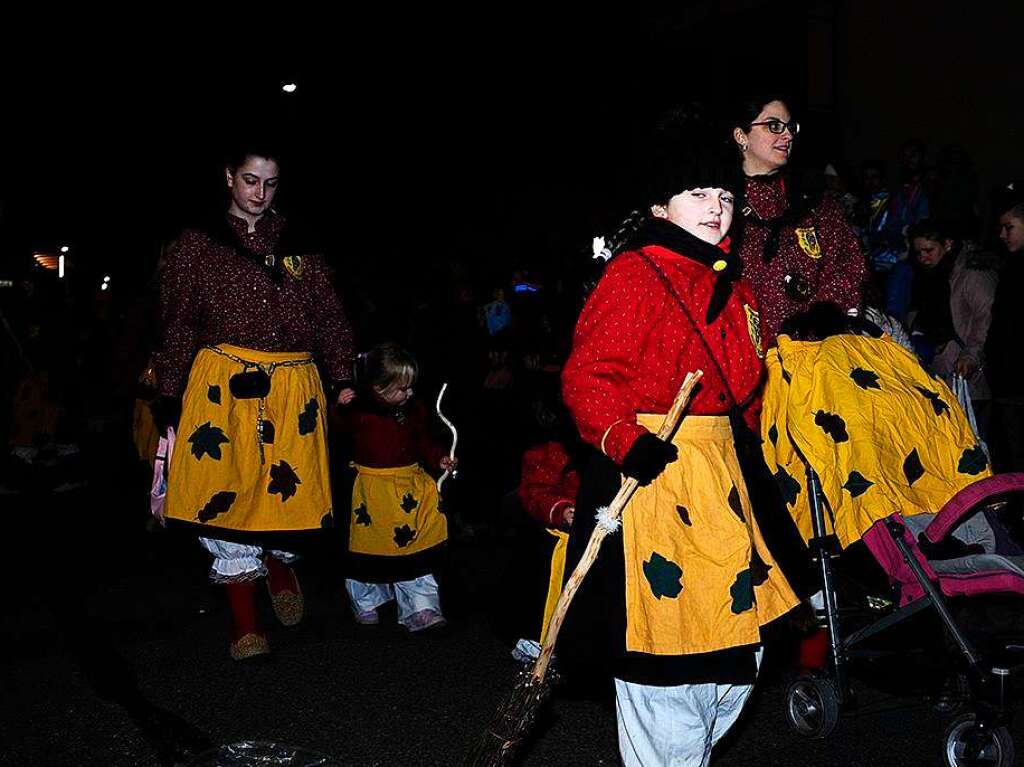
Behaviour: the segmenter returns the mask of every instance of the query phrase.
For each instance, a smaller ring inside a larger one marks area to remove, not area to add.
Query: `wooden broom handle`
[[[552,616],[541,652],[531,674],[538,682],[543,681],[550,663],[557,637],[570,604],[587,573],[595,561],[601,544],[609,531],[600,524],[595,526],[584,553],[564,587]],[[667,441],[675,430],[695,387],[702,375],[702,371],[698,370],[687,374],[675,398],[656,435],[660,440]],[[639,485],[635,478],[626,478],[608,508],[610,517],[618,519]]]

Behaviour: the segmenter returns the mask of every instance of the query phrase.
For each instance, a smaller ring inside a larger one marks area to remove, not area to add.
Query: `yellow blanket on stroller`
[[[913,355],[891,340],[844,335],[817,342],[799,342],[782,335],[766,359],[768,374],[761,423],[764,457],[805,540],[814,536],[805,476],[808,464],[818,473],[827,502],[826,529],[835,533],[844,548],[857,540],[877,521],[897,511],[905,515],[938,511],[956,492],[991,473],[987,457],[950,388],[924,371]]]

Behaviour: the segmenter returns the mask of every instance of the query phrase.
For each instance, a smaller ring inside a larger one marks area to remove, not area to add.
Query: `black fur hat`
[[[698,188],[723,188],[738,196],[743,188],[737,159],[734,152],[730,152],[726,136],[721,135],[717,125],[699,103],[673,109],[661,117],[644,152],[645,157],[644,200],[647,205],[663,204],[684,190]]]

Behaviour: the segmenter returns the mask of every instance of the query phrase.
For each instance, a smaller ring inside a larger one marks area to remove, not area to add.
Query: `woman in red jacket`
[[[591,630],[569,629],[572,645],[562,658],[586,651],[579,637],[600,638],[599,656],[608,663],[615,678],[620,753],[626,765],[706,764],[711,748],[735,721],[753,686],[760,656],[760,626],[788,611],[797,601],[764,543],[753,513],[734,434],[757,424],[757,396],[763,370],[757,303],[726,238],[733,216],[734,197],[721,159],[712,149],[716,140],[697,116],[680,112],[664,123],[657,139],[664,150],[654,152],[645,216],[624,252],[614,258],[583,309],[576,328],[572,353],[563,371],[563,395],[584,440],[600,451],[584,473],[570,543],[570,559],[577,559],[594,525],[594,509],[609,502],[624,474],[642,485],[624,512],[621,542],[610,539],[579,593],[581,616],[599,614]],[[705,375],[671,443],[654,436],[686,373],[699,369]]]

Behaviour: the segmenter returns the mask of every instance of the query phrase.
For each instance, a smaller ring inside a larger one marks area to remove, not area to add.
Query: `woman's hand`
[[[338,405],[342,406],[347,405],[354,401],[356,397],[356,393],[354,389],[350,388],[345,388],[340,390],[336,401]]]
[[[562,527],[567,530],[572,526],[574,520],[575,508],[572,506],[568,506],[563,513],[562,518]]]
[[[457,469],[458,463],[458,459],[456,458],[446,456],[440,459],[440,468],[445,471],[453,472]]]
[[[954,372],[959,375],[965,378],[969,378],[978,370],[979,366],[975,359],[968,355],[962,354],[957,360],[954,366]]]

